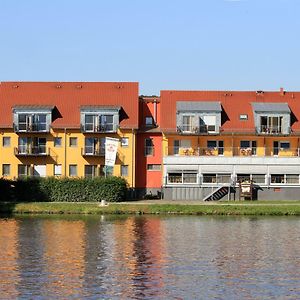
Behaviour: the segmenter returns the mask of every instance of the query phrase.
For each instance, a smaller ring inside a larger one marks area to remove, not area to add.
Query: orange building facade
[[[160,101],[159,97],[153,97],[141,96],[139,99],[139,129],[137,133],[136,167],[136,186],[138,197],[154,198],[160,198],[162,190],[162,134],[160,128],[160,121],[161,117],[160,108]]]

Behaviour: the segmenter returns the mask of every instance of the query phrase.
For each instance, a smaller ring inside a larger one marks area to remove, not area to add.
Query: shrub
[[[81,179],[65,178],[60,179],[52,177],[46,178],[29,178],[19,179],[16,181],[12,181],[1,179],[0,182],[0,201],[39,202],[45,201],[54,202],[80,202],[89,201],[94,202],[104,200],[111,202],[117,202],[125,199],[127,190],[127,184],[124,178],[116,177],[112,177],[104,178],[102,177],[90,179],[84,178]]]

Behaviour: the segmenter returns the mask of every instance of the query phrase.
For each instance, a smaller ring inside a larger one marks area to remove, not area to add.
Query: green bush
[[[47,178],[26,178],[15,181],[0,179],[0,201],[34,202],[48,201],[51,202],[95,202],[103,200],[110,202],[116,202],[124,200],[126,198],[127,188],[127,184],[125,179],[118,177],[112,177],[104,178],[102,177],[90,179],[85,178],[81,179],[65,178],[60,179],[52,177]]]

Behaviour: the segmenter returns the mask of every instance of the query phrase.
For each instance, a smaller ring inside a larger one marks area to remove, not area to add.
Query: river
[[[17,217],[0,218],[0,299],[196,299],[300,299],[300,217],[248,217],[158,216],[25,216]]]

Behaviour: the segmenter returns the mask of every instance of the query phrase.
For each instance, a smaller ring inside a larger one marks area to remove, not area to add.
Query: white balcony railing
[[[241,147],[166,147],[164,155],[167,156],[238,156],[242,157],[253,156],[261,157],[270,156],[295,157],[300,157],[300,148],[290,148],[266,147],[247,147],[249,148]]]

